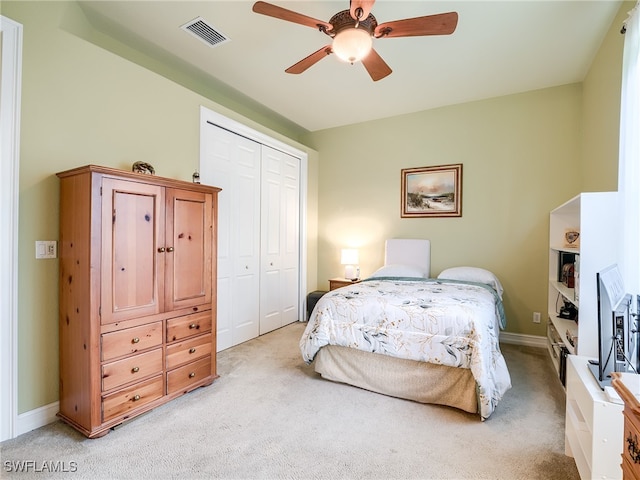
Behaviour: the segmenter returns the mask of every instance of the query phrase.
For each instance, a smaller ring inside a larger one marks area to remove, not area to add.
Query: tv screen
[[[631,295],[626,294],[622,278],[618,266],[614,264],[596,273],[598,314],[598,347],[599,357],[597,362],[590,362],[589,367],[602,389],[611,383],[611,373],[615,371],[628,371],[631,365],[629,358],[634,341],[629,336],[631,331],[629,323],[629,308],[631,300]]]

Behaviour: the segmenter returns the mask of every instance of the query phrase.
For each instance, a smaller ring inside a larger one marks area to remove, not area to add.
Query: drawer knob
[[[167,252],[172,252],[174,251],[174,247],[167,247]]]
[[[140,339],[138,337],[134,337],[131,342],[131,343],[135,344],[139,343]]]
[[[135,366],[137,367],[133,367],[131,370],[132,373],[138,373],[139,371],[139,367]]]
[[[191,372],[190,374],[189,372],[189,378],[191,378],[195,377],[196,373],[195,375],[195,372]]]
[[[193,347],[189,349],[189,353],[191,354],[196,352],[196,348]]]
[[[140,395],[136,394],[135,396],[134,394],[133,401],[137,401],[140,400]]]
[[[165,252],[165,248],[163,247],[159,247],[158,250],[159,253],[161,253]]]
[[[197,324],[193,323],[189,325],[189,329],[195,329],[197,328]]]

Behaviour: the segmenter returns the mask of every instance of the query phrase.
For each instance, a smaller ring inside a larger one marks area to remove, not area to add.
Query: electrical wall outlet
[[[541,321],[541,316],[540,312],[533,312],[533,323],[540,323]]]
[[[35,255],[36,259],[50,259],[57,258],[57,241],[35,241]]]

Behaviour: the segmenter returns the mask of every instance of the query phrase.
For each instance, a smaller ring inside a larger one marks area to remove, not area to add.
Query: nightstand
[[[359,280],[351,280],[344,278],[334,278],[329,280],[330,291],[342,287],[358,283],[361,281]]]

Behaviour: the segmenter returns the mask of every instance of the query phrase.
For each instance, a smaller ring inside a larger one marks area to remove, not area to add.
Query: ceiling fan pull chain
[[[363,10],[361,7],[357,7],[355,11],[356,19],[355,28],[357,29],[359,26],[361,18],[363,15]]]

